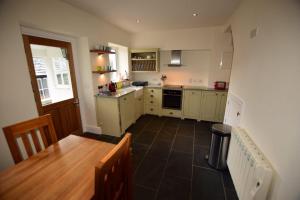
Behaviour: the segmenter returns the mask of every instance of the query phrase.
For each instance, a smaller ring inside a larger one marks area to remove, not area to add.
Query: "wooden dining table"
[[[69,135],[69,136],[52,145],[35,155],[15,165],[0,173],[0,199],[63,199],[91,199],[94,194],[94,187],[95,167],[98,162],[113,149],[115,145],[108,143],[73,135]]]

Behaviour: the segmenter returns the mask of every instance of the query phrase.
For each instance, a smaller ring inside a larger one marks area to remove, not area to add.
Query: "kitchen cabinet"
[[[165,116],[174,117],[181,118],[182,114],[182,111],[181,110],[167,109],[162,109],[162,115]]]
[[[133,123],[135,122],[135,106],[134,101],[135,103],[134,94],[135,93],[130,93],[128,94],[123,96],[119,98],[120,114],[121,126],[121,130],[123,134],[127,128]]]
[[[143,95],[140,96],[135,98],[135,120],[137,120],[142,114],[143,116],[144,110],[144,100]]]
[[[212,91],[204,91],[202,92],[201,103],[201,114],[200,119],[202,120],[216,122],[222,122],[224,117],[225,110],[227,97],[227,93],[226,92]]]
[[[135,122],[135,106],[134,91],[118,98],[102,97],[96,97],[97,111],[97,122],[98,126],[102,128],[102,133],[113,136],[120,137],[131,124]]]
[[[99,127],[101,127],[103,133],[114,136],[118,137],[122,135],[121,129],[121,125],[119,112],[119,102],[118,98],[117,98],[96,97],[97,111],[97,123]]]
[[[217,101],[218,99],[216,110],[216,121],[219,122],[223,122],[225,113],[227,98],[227,92],[218,92],[218,97]]]
[[[144,104],[145,112],[146,114],[161,115],[161,112],[162,92],[161,88],[147,88],[145,89],[144,98]]]
[[[184,90],[183,101],[183,114],[184,118],[196,119],[199,120],[200,116],[201,103],[201,99],[202,91],[200,90]]]

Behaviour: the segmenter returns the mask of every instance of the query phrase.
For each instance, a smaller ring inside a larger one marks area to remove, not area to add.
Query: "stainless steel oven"
[[[164,87],[162,91],[162,107],[165,108],[170,109],[181,110],[182,106],[182,90],[181,86],[176,87],[174,86],[170,87]]]

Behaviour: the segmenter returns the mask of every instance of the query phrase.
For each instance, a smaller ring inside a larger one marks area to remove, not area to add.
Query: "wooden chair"
[[[94,199],[99,200],[132,200],[132,182],[131,159],[131,153],[130,149],[131,141],[131,134],[127,133],[123,138],[116,146],[107,156],[102,159],[95,169],[95,194]]]
[[[3,128],[4,133],[6,137],[9,147],[15,163],[18,163],[24,160],[23,156],[17,141],[17,138],[21,138],[25,148],[28,157],[32,156],[34,153],[33,147],[30,142],[29,135],[31,135],[32,142],[35,148],[35,152],[41,152],[42,148],[39,137],[37,133],[37,129],[39,131],[41,139],[44,145],[44,149],[50,145],[48,142],[46,133],[48,133],[50,137],[51,142],[53,143],[57,142],[57,138],[54,126],[52,120],[51,116],[52,115],[48,114],[37,118],[22,122],[9,126]]]

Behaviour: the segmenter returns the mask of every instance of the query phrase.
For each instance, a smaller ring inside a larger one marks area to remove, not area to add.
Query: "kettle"
[[[112,92],[116,92],[116,84],[111,81],[109,84],[109,91]]]

